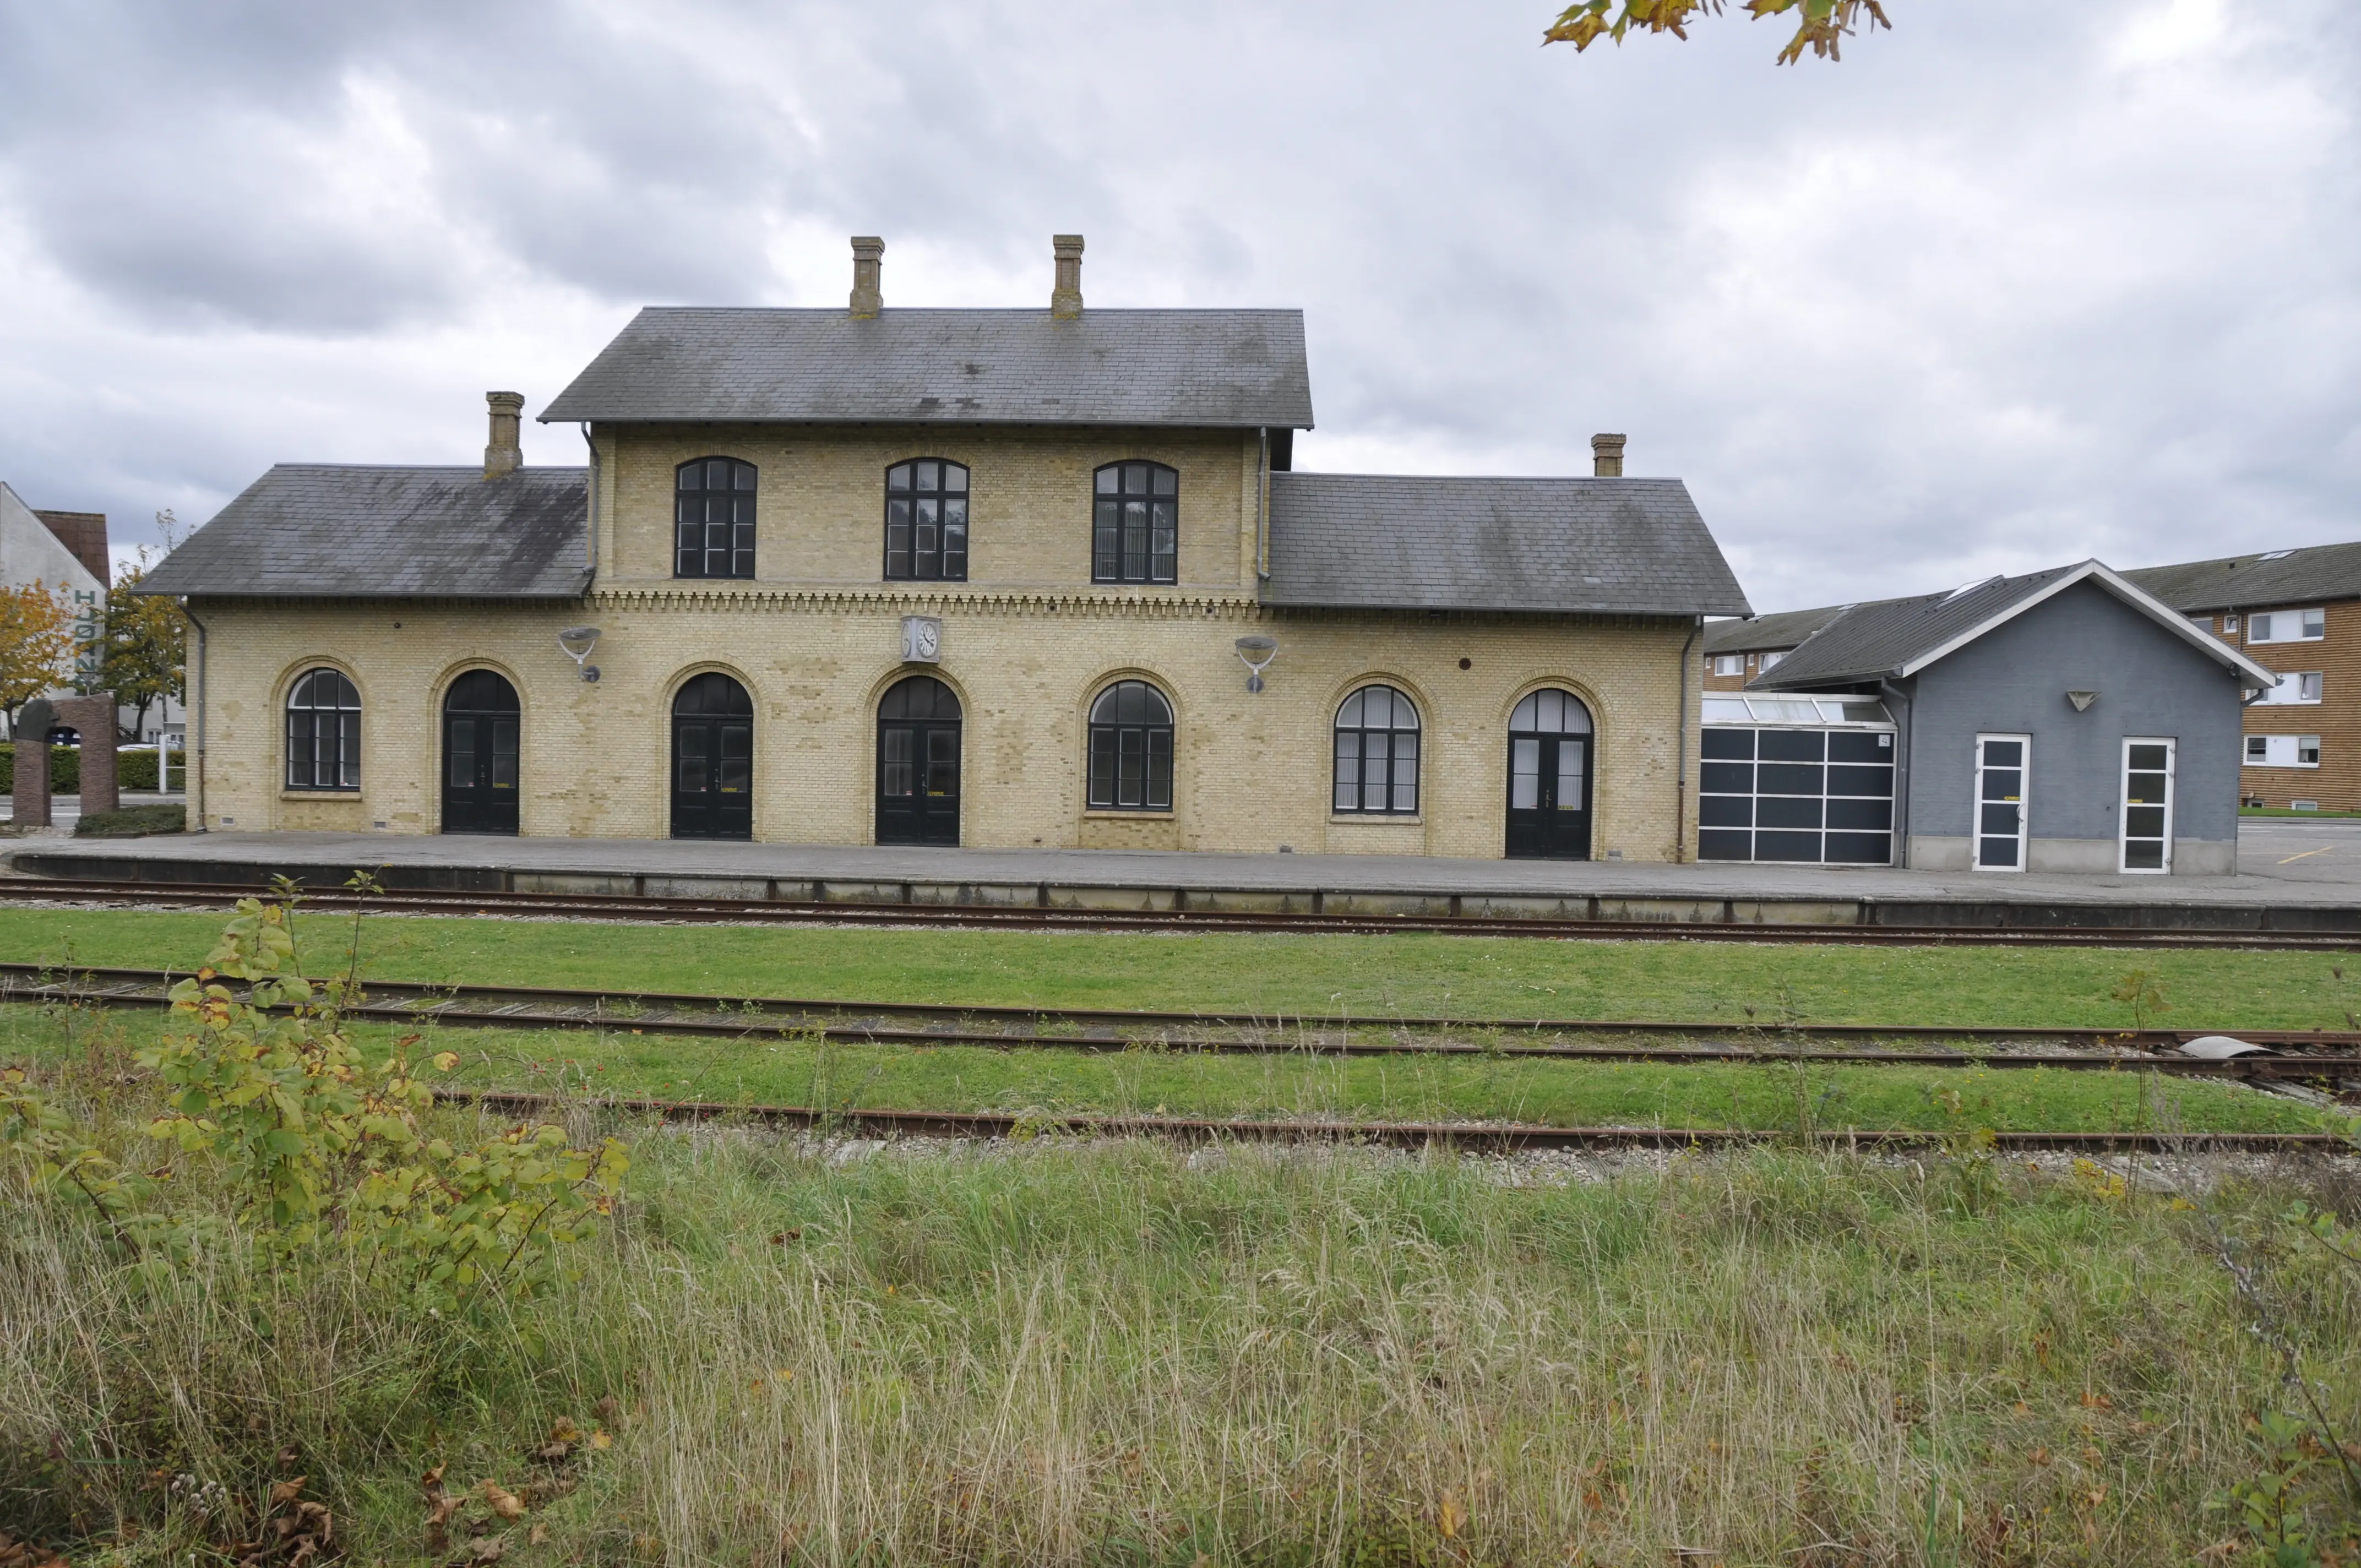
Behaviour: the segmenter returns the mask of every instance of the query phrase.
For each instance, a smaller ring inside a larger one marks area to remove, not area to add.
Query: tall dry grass
[[[1723,1563],[2173,1563],[2237,1531],[2205,1498],[2256,1467],[2243,1418],[2289,1398],[2211,1249],[2216,1225],[2262,1234],[2290,1188],[2270,1180],[2224,1190],[2198,1208],[2013,1168],[1986,1190],[1937,1160],[1886,1166],[1773,1151],[1589,1182],[1515,1186],[1487,1163],[1239,1148],[1204,1155],[1134,1143],[858,1158],[740,1131],[641,1132],[632,1201],[558,1292],[450,1320],[419,1316],[350,1261],[277,1270],[228,1245],[167,1273],[133,1266],[84,1218],[12,1196],[0,1218],[0,1524],[132,1563],[185,1563],[237,1532],[208,1486],[251,1500],[291,1472],[333,1507],[355,1562],[423,1558],[419,1474],[526,1491],[532,1513],[497,1525],[512,1561],[533,1563],[1660,1563],[1685,1548]],[[2361,1380],[2361,1318],[2348,1281],[2288,1256],[2269,1274],[2341,1420],[2352,1420]],[[554,1466],[528,1457],[562,1418],[612,1439]],[[182,1203],[214,1202],[194,1170],[177,1175]],[[126,1147],[136,1095],[108,1107]]]

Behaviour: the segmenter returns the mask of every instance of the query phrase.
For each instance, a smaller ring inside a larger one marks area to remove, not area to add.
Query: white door
[[[2023,872],[2026,859],[2030,739],[2027,735],[1982,734],[1977,738],[1972,836],[1974,870]]]
[[[2176,742],[2168,738],[2126,738],[2124,743],[2119,869],[2127,873],[2169,873],[2171,868]]]

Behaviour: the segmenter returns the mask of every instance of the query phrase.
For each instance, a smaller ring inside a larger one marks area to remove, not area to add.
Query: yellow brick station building
[[[1300,312],[1083,309],[1078,237],[1060,236],[1049,310],[884,310],[877,241],[858,240],[849,310],[644,310],[539,417],[582,426],[583,468],[522,466],[519,394],[493,393],[484,469],[279,466],[151,573],[147,587],[189,605],[193,808],[203,828],[855,843],[1685,860],[1692,840],[1700,618],[1747,612],[1742,594],[1680,482],[1620,477],[1621,437],[1598,437],[1594,475],[1563,479],[1389,477],[1291,472],[1292,433],[1312,424]]]

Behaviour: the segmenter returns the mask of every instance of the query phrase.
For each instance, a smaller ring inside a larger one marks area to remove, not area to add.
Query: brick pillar
[[[56,720],[54,707],[49,700],[38,697],[26,702],[19,710],[14,732],[16,736],[13,796],[14,823],[19,828],[52,826],[49,782],[49,758],[46,732]]]
[[[115,811],[120,806],[116,756],[116,703],[111,693],[65,698],[55,704],[59,720],[75,729],[82,736],[79,790],[82,810],[85,816]]]

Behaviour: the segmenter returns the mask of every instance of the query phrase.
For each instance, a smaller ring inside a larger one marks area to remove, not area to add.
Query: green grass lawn
[[[2131,1025],[2131,1009],[2110,995],[2126,970],[2145,968],[2159,977],[2173,1009],[2161,1021],[2181,1028],[2345,1028],[2361,1005],[2361,970],[2336,953],[1752,945],[1708,942],[1594,942],[1436,936],[1179,935],[636,925],[381,917],[362,924],[365,972],[379,978],[948,1003],[1202,1010],[1364,1018],[1433,1015],[1730,1021],[1772,1020],[1978,1025]],[[225,917],[218,914],[0,909],[0,959],[132,967],[193,966],[204,958]],[[313,972],[340,968],[352,922],[325,915],[298,918]]]
[[[803,1035],[730,1040],[632,1034],[626,1025],[608,1034],[429,1028],[412,1046],[414,1056],[448,1049],[461,1058],[451,1083],[610,1096],[858,1109],[1000,1111],[1038,1115],[1149,1113],[1222,1119],[1509,1120],[1547,1124],[1775,1129],[2310,1132],[2328,1124],[2307,1105],[2229,1084],[2165,1080],[2147,1073],[1860,1066],[1609,1063],[1475,1058],[1255,1057],[1153,1049],[1097,1053],[958,1047],[829,1044]],[[154,1038],[165,1015],[151,1011],[110,1013],[72,1042],[53,1009],[0,1005],[0,1061],[85,1057],[93,1026],[116,1049]],[[392,1046],[391,1027],[362,1024],[356,1032],[372,1057]]]

